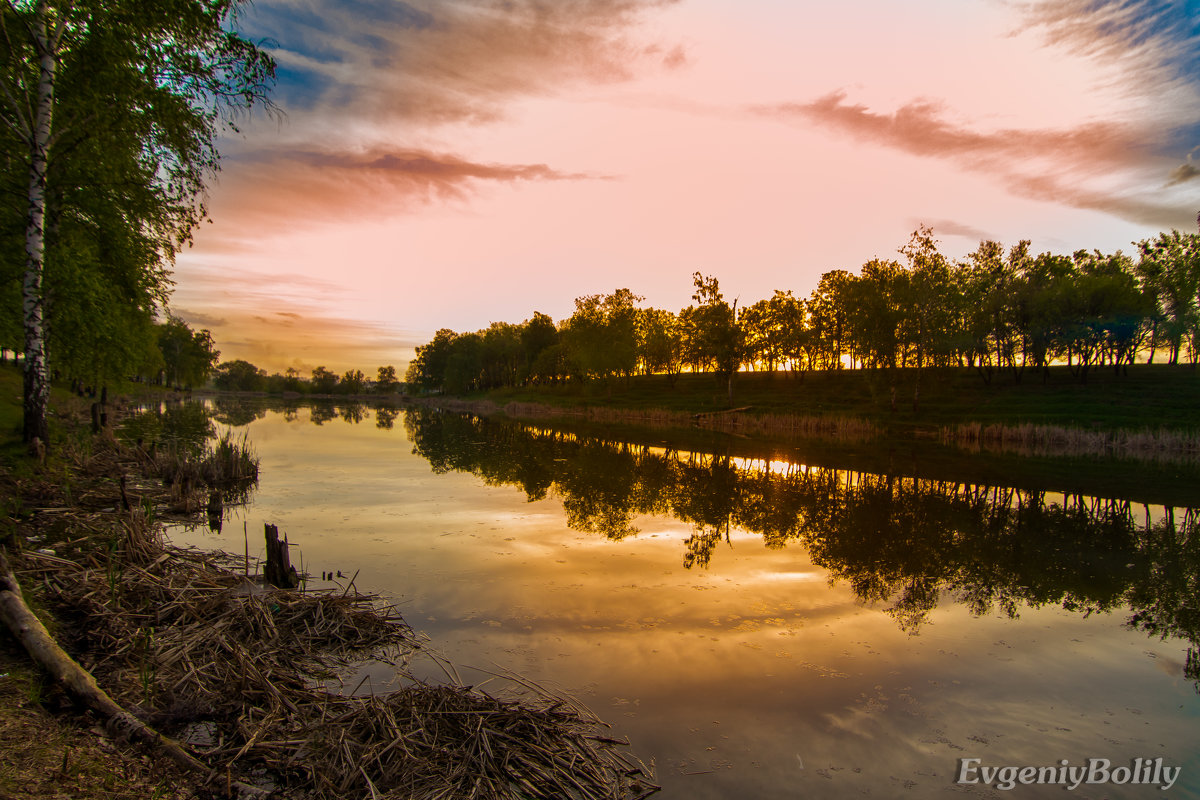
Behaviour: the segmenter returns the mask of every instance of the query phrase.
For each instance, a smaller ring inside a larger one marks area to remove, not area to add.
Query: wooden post
[[[299,585],[299,578],[295,568],[291,566],[286,535],[280,541],[277,526],[267,523],[265,527],[266,550],[266,563],[264,569],[264,576],[268,583],[279,588],[290,589]]]

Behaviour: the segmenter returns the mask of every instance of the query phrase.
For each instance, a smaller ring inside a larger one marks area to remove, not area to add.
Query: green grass
[[[988,385],[975,373],[962,369],[926,369],[920,376],[920,408],[912,409],[916,370],[902,370],[895,373],[855,370],[811,373],[797,379],[780,373],[740,373],[735,380],[733,407],[750,406],[755,413],[853,416],[870,420],[899,435],[970,422],[1053,425],[1102,430],[1160,428],[1200,432],[1200,372],[1190,366],[1153,365],[1130,366],[1127,375],[1115,375],[1111,369],[1093,370],[1086,384],[1078,382],[1065,367],[1054,367],[1045,383],[1039,373],[1027,371],[1019,385],[1010,376],[996,375]],[[598,406],[637,409],[659,409],[700,413],[729,407],[724,389],[711,375],[682,375],[673,389],[664,376],[640,376],[612,381],[610,395],[602,385],[571,384],[495,391],[482,395],[501,405],[511,401],[536,402],[565,407]],[[896,385],[896,411],[891,410],[891,385]]]
[[[16,470],[24,470],[31,461],[27,448],[23,441],[23,376],[20,365],[10,361],[0,365],[0,464]],[[75,403],[85,411],[90,401],[75,397],[66,386],[54,381],[51,386],[49,407],[50,417],[51,456],[66,437],[77,434],[67,430],[66,426],[56,424],[55,416]],[[120,395],[141,394],[163,390],[161,388],[115,380],[108,385],[110,400]]]

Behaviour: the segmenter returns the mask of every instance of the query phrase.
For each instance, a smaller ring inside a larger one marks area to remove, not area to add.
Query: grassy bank
[[[1192,432],[1200,431],[1200,371],[1188,366],[1138,364],[1128,368],[1128,374],[1116,375],[1111,369],[1093,370],[1084,384],[1075,379],[1066,367],[1054,367],[1044,382],[1040,373],[1026,372],[1019,384],[1009,375],[997,374],[988,385],[975,373],[960,369],[879,371],[851,370],[809,373],[796,378],[783,373],[741,373],[736,377],[732,407],[750,406],[754,413],[805,416],[842,416],[866,420],[898,436],[967,424],[1044,425],[1103,430],[1162,428]],[[572,384],[497,390],[481,395],[502,406],[512,402],[537,403],[572,408],[597,406],[638,410],[656,409],[694,414],[715,412],[730,407],[725,391],[712,376],[684,374],[673,388],[664,376],[640,376],[612,381],[609,386]],[[919,387],[919,403],[914,410],[913,397]],[[892,409],[892,386],[897,404]]]

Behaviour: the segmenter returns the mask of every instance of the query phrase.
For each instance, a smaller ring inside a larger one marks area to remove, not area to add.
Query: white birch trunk
[[[53,91],[57,64],[57,36],[52,35],[44,4],[39,4],[37,18],[34,23],[33,34],[39,57],[39,72],[35,116],[30,145],[31,149],[26,236],[26,263],[22,295],[25,342],[24,386],[24,441],[31,442],[36,438],[45,444],[48,439],[47,411],[49,388],[45,348],[43,276],[45,244],[45,223],[48,156],[52,130]]]

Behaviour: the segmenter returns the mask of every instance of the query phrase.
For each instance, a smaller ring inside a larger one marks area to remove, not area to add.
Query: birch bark
[[[38,438],[43,444],[48,442],[47,410],[49,389],[45,347],[43,276],[44,269],[47,175],[52,129],[53,95],[61,28],[53,30],[45,3],[39,3],[31,32],[38,56],[38,79],[33,123],[29,140],[30,152],[30,165],[25,243],[26,263],[22,288],[22,299],[24,334],[24,411],[23,438],[27,444]]]

